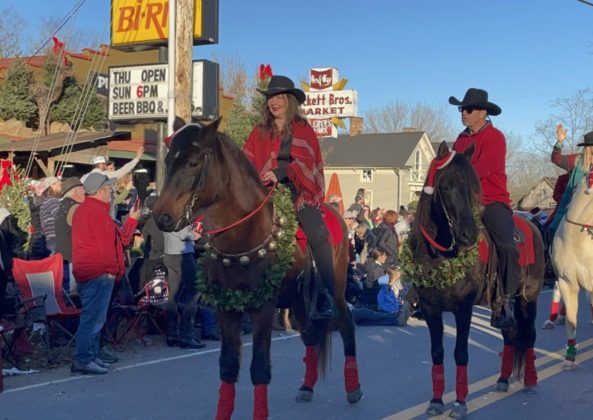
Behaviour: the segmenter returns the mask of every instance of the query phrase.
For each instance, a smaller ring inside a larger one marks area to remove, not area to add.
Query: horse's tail
[[[330,361],[331,353],[331,333],[330,322],[326,321],[322,321],[326,323],[324,330],[326,332],[321,334],[321,338],[319,342],[316,347],[318,358],[318,371],[323,379]]]

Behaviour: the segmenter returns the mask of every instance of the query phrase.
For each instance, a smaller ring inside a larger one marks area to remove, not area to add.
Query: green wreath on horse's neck
[[[409,238],[403,241],[401,245],[399,258],[402,277],[411,282],[414,286],[421,287],[433,287],[441,289],[449,288],[459,281],[464,279],[468,271],[472,269],[477,263],[479,255],[478,245],[481,238],[481,234],[477,242],[471,247],[460,250],[455,258],[441,258],[440,263],[436,266],[427,270],[422,264],[418,264],[413,261],[413,251],[411,248]],[[482,226],[478,208],[474,208],[474,220],[480,229]]]
[[[287,272],[292,265],[296,246],[295,235],[297,227],[297,221],[290,190],[279,184],[271,197],[278,220],[284,220],[280,227],[283,233],[276,236],[276,246],[271,250],[275,255],[256,288],[247,290],[236,290],[208,284],[207,275],[207,265],[213,262],[205,255],[199,258],[198,265],[197,286],[201,296],[201,300],[204,304],[219,310],[229,312],[243,312],[248,310],[257,309],[273,298]]]

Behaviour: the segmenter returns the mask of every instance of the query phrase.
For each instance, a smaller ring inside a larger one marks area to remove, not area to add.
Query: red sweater
[[[482,187],[482,195],[480,199],[481,204],[485,205],[497,202],[502,203],[510,207],[510,195],[507,189],[507,179],[505,166],[506,148],[506,141],[504,135],[489,123],[477,133],[472,134],[467,130],[463,131],[458,137],[453,147],[456,152],[462,152],[473,144],[475,149],[470,161],[477,173]]]
[[[85,200],[75,211],[72,222],[72,255],[73,273],[77,282],[85,282],[105,274],[114,275],[117,281],[125,274],[124,247],[132,238],[138,222],[129,216],[121,229],[116,224],[109,214],[110,205],[87,195]]]

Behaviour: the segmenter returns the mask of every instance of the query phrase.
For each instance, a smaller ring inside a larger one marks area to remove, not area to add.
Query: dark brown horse
[[[410,247],[414,266],[421,267],[424,274],[443,264],[450,263],[469,249],[477,246],[480,230],[476,219],[477,201],[480,191],[479,180],[468,159],[473,152],[473,146],[463,154],[451,154],[444,141],[439,148],[436,161],[449,162],[436,172],[433,194],[422,194],[418,205],[416,222],[410,237]],[[450,414],[453,418],[462,418],[468,413],[465,401],[468,391],[467,373],[468,355],[468,342],[473,304],[488,304],[486,297],[492,290],[491,284],[485,280],[488,267],[477,257],[462,277],[450,287],[421,286],[416,288],[422,313],[426,320],[431,336],[431,343],[433,395],[427,411],[427,415],[440,415],[444,410],[443,399],[444,384],[443,311],[454,313],[456,324],[456,341],[454,356],[457,367],[456,376],[456,401]],[[524,391],[533,392],[537,382],[534,349],[536,335],[535,322],[538,296],[542,286],[544,270],[544,250],[540,233],[534,225],[529,223],[533,235],[535,262],[523,269],[519,292],[514,309],[516,327],[502,331],[504,342],[501,372],[495,388],[502,393],[508,391],[510,374],[518,375],[524,370]]]
[[[263,186],[253,166],[245,157],[240,149],[230,138],[217,132],[219,121],[204,127],[194,124],[186,126],[174,135],[166,160],[166,180],[153,212],[158,225],[164,231],[178,230],[198,217],[202,217],[205,228],[213,233],[208,240],[209,250],[206,267],[208,285],[223,291],[257,290],[271,264],[275,263],[278,253],[271,244],[282,224],[277,216],[267,188]],[[271,379],[270,353],[272,322],[279,295],[285,291],[291,308],[301,327],[301,338],[306,347],[305,362],[305,378],[296,398],[298,402],[311,401],[319,369],[322,373],[327,361],[329,342],[329,320],[310,320],[302,291],[304,287],[296,287],[297,279],[307,265],[307,255],[295,246],[293,262],[277,290],[268,300],[254,307],[249,303],[242,309],[231,309],[223,304],[216,308],[222,334],[221,356],[219,361],[221,382],[216,419],[230,419],[234,408],[235,386],[240,371],[241,321],[244,312],[249,313],[253,322],[253,352],[250,372],[254,390],[254,418],[261,419],[268,417],[267,387]],[[343,239],[333,250],[335,277],[335,304],[338,310],[334,322],[342,336],[346,358],[345,373],[347,399],[349,403],[357,402],[362,397],[358,377],[354,328],[352,317],[344,299],[348,260],[348,239],[345,225],[340,217]]]

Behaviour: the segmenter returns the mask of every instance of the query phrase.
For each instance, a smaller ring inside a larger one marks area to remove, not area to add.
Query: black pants
[[[305,205],[302,209],[298,210],[296,214],[297,219],[306,235],[319,273],[326,287],[331,295],[334,296],[334,284],[335,276],[333,266],[333,258],[331,248],[329,241],[329,235],[324,223],[320,210],[310,206]]]
[[[178,317],[178,313],[181,309],[181,320],[179,328],[179,335],[181,339],[190,339],[193,337],[191,317],[196,313],[198,296],[196,283],[197,265],[193,253],[175,254],[176,255],[164,254],[164,263],[167,269],[168,274],[169,298],[166,308],[167,335],[172,336],[177,335]]]
[[[496,202],[486,206],[482,216],[483,223],[488,232],[491,236],[496,248],[499,262],[499,272],[502,278],[504,293],[514,295],[518,290],[521,274],[519,263],[519,253],[513,238],[514,224],[512,217],[512,210],[504,204]]]

